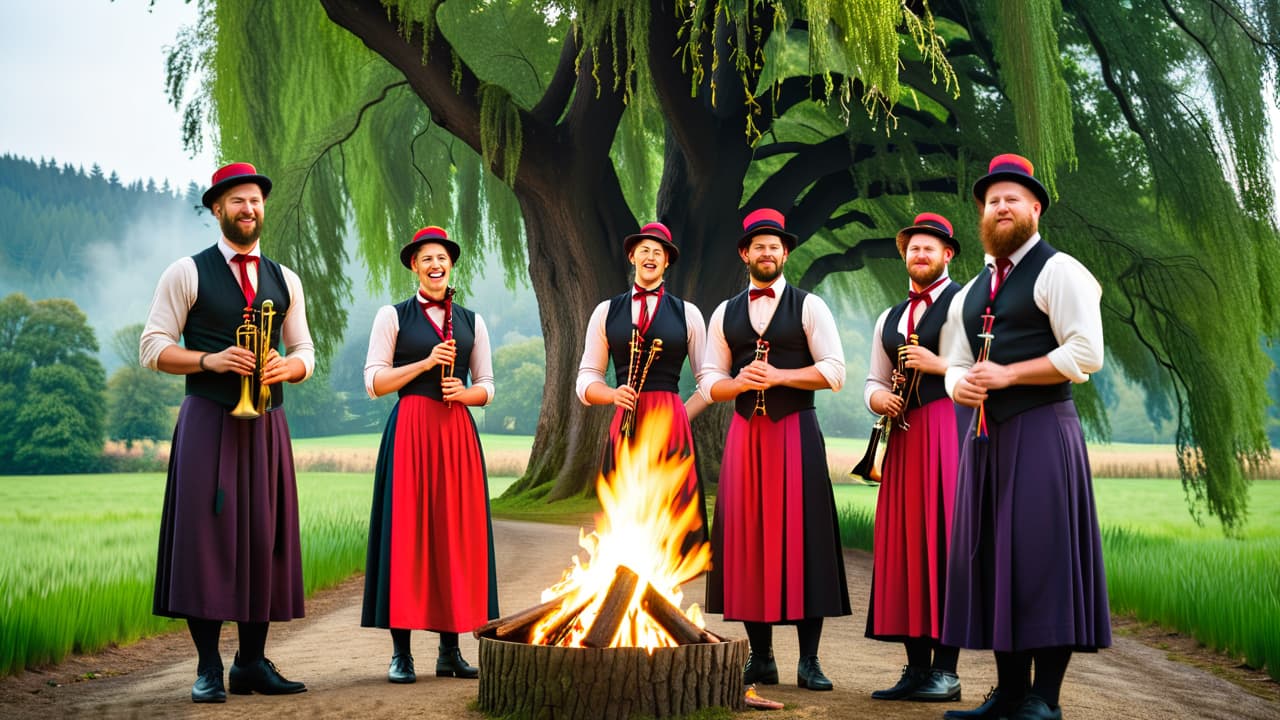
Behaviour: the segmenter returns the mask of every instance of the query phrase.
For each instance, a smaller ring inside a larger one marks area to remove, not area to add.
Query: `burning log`
[[[718,637],[699,627],[689,620],[680,609],[671,603],[650,584],[648,584],[641,598],[641,608],[646,612],[680,645],[720,642]]]
[[[540,621],[557,610],[564,601],[564,595],[499,619],[492,620],[474,630],[473,635],[477,638],[487,636],[515,642],[529,642],[534,628]]]
[[[582,642],[582,647],[595,648],[604,648],[609,646],[626,616],[633,595],[639,582],[639,577],[635,572],[625,566],[619,565],[595,619]]]

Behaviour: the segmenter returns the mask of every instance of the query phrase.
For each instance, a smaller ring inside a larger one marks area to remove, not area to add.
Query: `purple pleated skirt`
[[[272,410],[254,420],[235,420],[223,406],[202,397],[187,396],[181,407],[173,439],[160,532],[153,611],[162,616],[251,622],[284,621],[305,615],[295,474],[290,438],[284,408]]]
[[[1107,588],[1088,456],[1075,406],[1070,400],[1030,409],[1001,424],[990,426],[987,442],[974,441],[972,423],[961,450],[944,614],[943,643],[964,648],[1018,651],[1049,647],[1068,647],[1078,651],[1091,651],[1111,645]]]

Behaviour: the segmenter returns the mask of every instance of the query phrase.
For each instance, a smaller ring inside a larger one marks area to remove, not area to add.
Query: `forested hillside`
[[[170,261],[210,243],[213,224],[206,213],[197,212],[200,189],[193,184],[181,190],[153,180],[122,183],[114,171],[106,172],[95,164],[87,170],[50,159],[32,160],[7,154],[0,156],[0,256],[0,297],[19,291],[31,299],[69,298],[84,310],[99,339],[106,338],[120,328],[144,320],[156,279]]]

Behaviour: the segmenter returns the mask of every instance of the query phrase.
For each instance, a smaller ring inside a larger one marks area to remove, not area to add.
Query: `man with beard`
[[[814,409],[814,390],[829,388],[838,392],[845,380],[844,354],[832,314],[821,298],[787,284],[781,272],[798,238],[785,230],[784,217],[774,209],[759,209],[747,215],[737,250],[750,275],[749,288],[718,306],[710,320],[701,389],[713,401],[734,401],[735,409],[726,439],[713,527],[713,567],[708,579],[707,610],[744,622],[752,650],[743,674],[745,683],[777,684],[779,677],[772,649],[772,625],[796,624],[799,641],[798,686],[814,690],[832,690],[833,684],[823,673],[817,657],[824,617],[851,614],[837,522],[823,438]]]
[[[264,655],[269,623],[303,617],[304,609],[295,472],[280,382],[303,382],[314,370],[314,350],[298,275],[261,254],[258,242],[271,181],[248,163],[233,163],[216,171],[202,201],[218,221],[224,237],[208,249],[170,264],[159,281],[140,344],[140,360],[145,367],[186,377],[186,395],[179,414],[172,444],[161,525],[153,610],[158,615],[186,619],[198,653],[197,677],[191,692],[193,703],[224,702],[223,667],[218,646],[222,621],[237,621],[240,647],[228,677],[231,693],[289,694],[305,691],[303,683],[287,681]],[[237,344],[238,328],[245,322],[258,323],[253,334],[260,340],[266,328],[263,303],[273,304],[266,358],[258,374],[256,353]],[[260,385],[269,388],[270,401],[260,416],[245,420],[232,415],[245,377],[250,378],[250,399],[258,400]],[[286,351],[282,357],[277,350],[282,340]]]
[[[957,701],[962,693],[956,671],[959,649],[940,645],[948,543],[955,492],[958,435],[956,407],[944,389],[945,361],[936,354],[948,309],[960,286],[949,278],[948,264],[960,250],[949,221],[939,214],[923,213],[897,234],[897,245],[910,277],[909,298],[883,312],[876,322],[869,371],[863,391],[867,408],[897,425],[889,436],[876,510],[873,572],[866,637],[905,644],[907,663],[896,686],[871,693],[874,700]],[[905,378],[899,374],[899,353],[904,357]],[[895,378],[905,390],[893,391]]]
[[[1059,692],[1072,652],[1109,647],[1111,639],[1106,581],[1086,447],[1071,393],[1072,382],[1084,382],[1103,365],[1100,285],[1080,262],[1050,246],[1038,233],[1038,219],[1051,202],[1028,160],[1018,155],[997,155],[986,174],[972,188],[981,211],[980,229],[987,267],[952,300],[942,351],[948,362],[945,385],[956,402],[978,410],[961,452],[946,593],[943,643],[960,647],[994,650],[999,683],[981,706],[971,711],[949,711],[946,718],[1060,719]]]

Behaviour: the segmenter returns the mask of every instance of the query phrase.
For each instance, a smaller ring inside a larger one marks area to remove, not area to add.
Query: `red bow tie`
[[[446,307],[446,300],[433,300],[419,293],[418,297],[420,304],[423,304],[424,309],[434,307],[440,308],[442,309]]]
[[[772,298],[775,297],[775,290],[771,287],[757,289],[755,288],[749,290],[749,299],[754,300],[761,297],[768,297]]]

